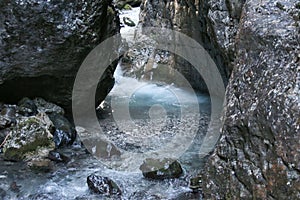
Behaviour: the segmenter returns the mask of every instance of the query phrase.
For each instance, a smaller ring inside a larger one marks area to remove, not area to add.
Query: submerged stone
[[[53,162],[52,164],[51,160],[43,158],[38,158],[40,159],[34,159],[28,162],[27,165],[32,170],[36,172],[47,172],[51,171],[51,170],[53,167]]]
[[[177,178],[181,176],[183,172],[182,168],[179,162],[176,160],[168,158],[160,159],[147,158],[140,167],[140,169],[142,172],[144,177],[152,179],[160,179]]]
[[[77,132],[80,137],[82,142],[88,151],[90,153],[98,158],[102,159],[106,159],[117,158],[121,156],[121,153],[119,149],[112,143],[99,137],[95,137],[95,135],[94,134],[89,132],[82,127],[77,126],[76,128]]]
[[[53,161],[58,162],[69,162],[70,160],[70,158],[61,153],[57,151],[53,150],[54,151],[50,151],[48,155],[48,158]]]
[[[87,183],[89,188],[94,192],[98,194],[111,195],[121,195],[121,191],[117,184],[114,181],[107,177],[104,177],[92,174],[93,175],[91,175],[87,177]]]

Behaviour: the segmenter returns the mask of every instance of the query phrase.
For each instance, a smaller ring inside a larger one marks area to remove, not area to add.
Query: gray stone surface
[[[244,6],[235,45],[235,64],[227,90],[226,97],[227,101],[221,140],[213,154],[209,159],[203,174],[203,188],[206,199],[298,199],[300,195],[300,156],[299,152],[300,146],[299,140],[300,126],[300,73],[299,62],[300,58],[299,31],[299,2],[295,0],[277,2],[265,0],[248,0]]]
[[[111,0],[105,1],[44,1],[40,0],[20,1],[15,0],[13,1],[0,1],[0,85],[1,101],[10,102],[15,103],[25,96],[30,97],[42,97],[69,110],[71,106],[71,98],[73,83],[77,72],[83,60],[92,49],[102,41],[108,37],[113,35],[119,31],[119,20],[113,6]],[[99,101],[102,101],[112,86],[114,82],[112,75],[115,65],[112,65],[106,72],[101,80],[97,96]]]

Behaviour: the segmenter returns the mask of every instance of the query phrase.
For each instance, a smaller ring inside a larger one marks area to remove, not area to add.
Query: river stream
[[[98,112],[100,125],[107,138],[119,148],[124,158],[121,163],[106,164],[98,160],[88,153],[79,145],[63,150],[64,154],[71,158],[70,162],[54,164],[50,172],[34,172],[27,168],[24,163],[14,163],[1,159],[0,180],[0,197],[5,193],[5,199],[116,199],[92,194],[88,188],[86,181],[87,176],[93,173],[109,177],[117,183],[122,191],[121,199],[201,199],[200,193],[193,193],[189,186],[189,179],[197,175],[203,163],[198,154],[208,125],[210,113],[210,97],[205,94],[196,94],[192,91],[179,88],[172,84],[168,85],[148,82],[142,82],[130,77],[123,77],[121,68],[119,65],[115,73],[116,84]],[[178,150],[167,148],[162,152],[163,156],[177,157],[184,170],[184,175],[177,179],[170,179],[157,181],[145,179],[138,168],[144,158],[150,155],[146,153],[155,151],[158,155],[160,147],[168,147],[169,142],[178,147],[186,146]],[[137,24],[138,20],[139,8],[134,8],[130,11],[124,11],[120,17],[127,16]],[[134,27],[125,26],[121,31],[122,36],[129,41],[133,39]],[[188,132],[193,135],[186,140],[172,140],[177,135],[185,136]],[[136,159],[128,158],[132,153],[140,156]]]

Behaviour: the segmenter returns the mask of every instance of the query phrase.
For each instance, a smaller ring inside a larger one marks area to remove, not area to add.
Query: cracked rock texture
[[[147,27],[166,28],[181,32],[192,38],[202,45],[210,55],[215,62],[226,86],[231,67],[227,67],[231,64],[230,56],[221,51],[227,50],[224,46],[224,50],[220,46],[226,40],[221,37],[218,41],[215,38],[214,29],[219,28],[214,26],[212,19],[221,20],[222,16],[212,14],[211,18],[208,17],[210,2],[204,1],[189,1],[185,0],[181,1],[177,0],[173,1],[148,1],[144,0],[141,5],[140,21],[135,36],[135,42],[124,55],[122,65],[125,75],[132,76],[139,79],[157,81],[157,82],[174,83],[179,86],[186,86],[186,80],[195,89],[199,91],[207,91],[207,88],[201,76],[191,64],[178,56],[166,51],[155,49],[156,44],[150,38],[146,38],[143,34]],[[226,47],[231,45],[231,41],[227,41]],[[225,29],[225,25],[219,23],[218,25]],[[235,34],[235,28],[232,28],[232,34]],[[229,16],[225,16],[227,17],[229,22]],[[160,32],[163,34],[163,30]]]
[[[119,20],[112,4],[112,0],[102,1],[92,1],[88,0],[78,1],[71,1],[13,0],[13,1],[0,1],[0,85],[1,101],[15,103],[24,96],[33,97],[42,97],[67,109],[70,109],[73,83],[77,72],[82,62],[89,52],[97,45],[106,38],[119,32]],[[115,66],[111,65],[102,77],[97,95],[99,102],[103,100],[113,85],[114,84],[113,73]]]
[[[215,150],[208,160],[203,172],[203,189],[205,199],[300,199],[300,193],[300,106],[300,30],[299,17],[300,11],[299,1],[295,0],[285,1],[257,0],[247,0],[244,5],[234,46],[235,55],[233,69],[226,93],[227,102],[225,107],[224,122],[221,138]],[[223,43],[225,51],[231,48]]]

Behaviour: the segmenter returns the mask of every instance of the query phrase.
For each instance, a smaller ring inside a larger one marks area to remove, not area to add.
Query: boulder
[[[140,167],[140,169],[142,172],[144,177],[152,179],[160,179],[177,178],[181,176],[183,172],[183,171],[179,162],[173,159],[168,158],[160,159],[147,158]]]
[[[71,111],[71,104],[72,90],[76,74],[82,62],[90,51],[104,40],[109,37],[119,32],[119,20],[112,4],[112,0],[91,2],[89,1],[44,1],[40,0],[22,1],[13,0],[8,2],[4,1],[0,1],[0,85],[1,101],[15,103],[25,96],[30,98],[35,97],[42,97]],[[114,83],[112,74],[116,65],[110,65],[101,79],[97,92],[97,100],[101,102],[105,97]]]
[[[34,151],[38,149],[38,147],[46,147],[53,150],[54,146],[52,136],[54,129],[53,125],[51,121],[46,114],[41,113],[37,116],[25,117],[21,118],[17,123],[15,127],[10,131],[8,140],[5,142],[3,152],[4,150],[4,158],[8,160],[15,161],[19,161],[25,158],[27,153]]]
[[[104,177],[92,174],[87,177],[87,182],[89,189],[93,191],[94,193],[106,195],[121,195],[121,191],[117,184],[114,181],[107,177]]]

